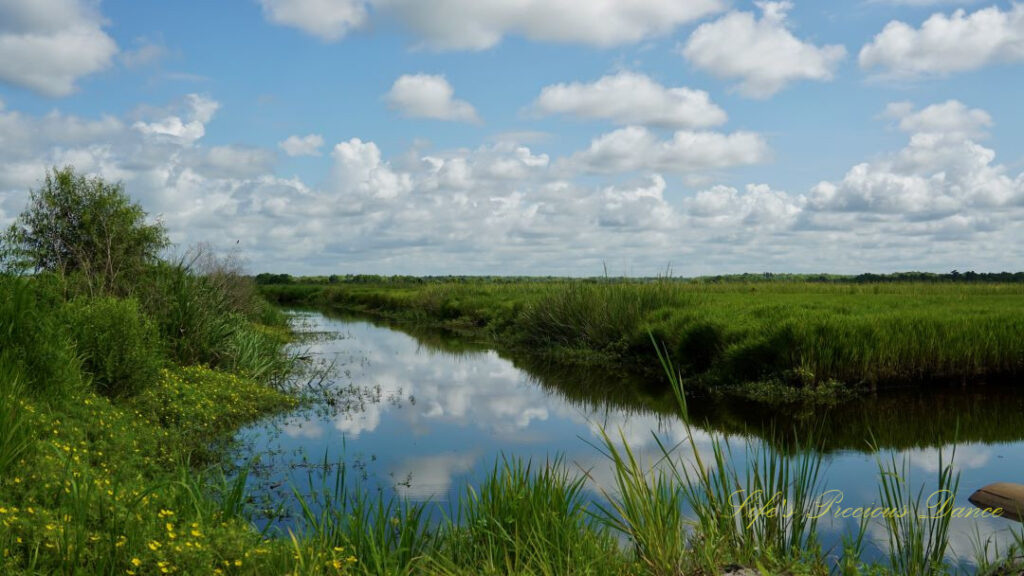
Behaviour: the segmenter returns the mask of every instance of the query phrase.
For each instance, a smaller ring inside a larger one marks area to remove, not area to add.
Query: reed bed
[[[709,284],[664,279],[647,281],[590,281],[448,282],[262,286],[265,295],[280,302],[301,302],[354,310],[412,322],[439,325],[490,338],[499,348],[571,362],[597,362],[655,374],[658,363],[646,337],[652,331],[674,356],[692,388],[761,390],[765,384],[810,392],[944,382],[1008,379],[1024,371],[1024,285],[935,283],[834,284],[798,282],[719,283]]]

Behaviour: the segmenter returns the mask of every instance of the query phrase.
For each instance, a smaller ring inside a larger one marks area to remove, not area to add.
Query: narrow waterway
[[[615,491],[611,465],[599,449],[602,429],[652,463],[662,455],[655,435],[667,446],[686,441],[686,430],[663,386],[629,382],[606,375],[517,364],[480,345],[436,332],[411,334],[363,319],[335,317],[309,311],[293,313],[294,326],[305,336],[297,346],[330,370],[316,406],[257,424],[239,433],[240,462],[256,458],[249,485],[267,507],[283,506],[280,514],[268,521],[288,525],[292,490],[306,493],[334,475],[322,469],[343,463],[350,485],[382,494],[446,505],[480,481],[502,456],[529,459],[538,464],[559,456],[573,470],[589,474],[588,494],[598,500]],[[770,442],[768,430],[796,431],[800,435],[815,434],[822,446],[823,465],[819,491],[843,497],[837,508],[878,506],[879,462],[905,464],[911,489],[929,494],[934,490],[941,452],[948,460],[955,446],[955,470],[960,473],[960,488],[955,505],[969,511],[968,496],[977,488],[995,481],[1024,483],[1024,398],[1010,389],[977,387],[968,390],[914,391],[877,396],[840,409],[767,411],[763,407],[691,401],[692,436],[700,453],[710,457],[713,440],[727,440],[739,468],[744,469],[748,446],[788,449],[785,442]],[[952,554],[967,563],[977,537],[1004,540],[1021,525],[1001,518],[953,518]],[[841,534],[856,529],[856,519],[834,519],[831,513],[824,515],[819,531],[826,547],[839,544]],[[869,527],[868,556],[884,554],[884,532],[879,524]],[[676,457],[693,458],[689,443],[679,446]],[[881,451],[873,452],[868,440],[872,434]]]

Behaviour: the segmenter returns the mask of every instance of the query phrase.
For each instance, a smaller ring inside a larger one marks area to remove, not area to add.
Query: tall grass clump
[[[5,351],[0,356],[0,478],[6,477],[8,472],[30,448],[33,442],[33,433],[26,408],[22,398],[25,389],[21,383],[21,376]]]
[[[0,276],[0,293],[4,294],[0,301],[0,351],[8,361],[14,363],[22,376],[21,382],[27,393],[57,401],[80,389],[82,385],[79,357],[53,310],[57,305],[59,298],[41,278],[24,278]]]
[[[217,365],[227,355],[231,340],[238,325],[238,319],[227,311],[229,304],[227,295],[207,279],[192,272],[184,260],[172,263],[163,263],[149,270],[140,291],[140,298],[143,308],[154,318],[171,358],[184,365],[195,364]]]
[[[261,382],[279,386],[297,369],[299,361],[297,355],[286,352],[282,347],[283,342],[280,335],[265,328],[246,322],[239,325],[233,334],[228,346],[223,363],[225,369],[247,376]]]
[[[112,397],[131,396],[153,385],[158,380],[163,362],[162,346],[157,329],[153,322],[139,310],[138,303],[133,299],[119,299],[103,297],[90,299],[82,298],[65,304],[61,311],[61,316],[83,362],[83,369],[92,376],[93,386],[102,394]]]
[[[299,525],[289,532],[299,573],[319,574],[323,567],[329,568],[322,573],[335,574],[329,569],[364,574],[401,576],[417,573],[436,543],[436,533],[429,528],[425,504],[414,503],[395,498],[386,499],[349,486],[345,465],[330,466],[325,457],[320,482],[309,479],[309,490],[306,494],[293,487],[293,493],[300,507]],[[334,473],[333,481],[328,481],[325,475]]]
[[[665,444],[657,435],[658,459],[645,467],[621,437],[621,448],[606,431],[602,431],[603,451],[613,464],[616,482],[615,492],[605,491],[611,508],[602,511],[605,522],[630,537],[638,557],[653,575],[678,574],[688,569],[715,573],[729,563],[770,565],[776,568],[798,565],[824,565],[824,555],[817,541],[817,529],[822,453],[806,443],[787,453],[773,448],[773,444],[756,445],[746,441],[747,466],[742,472],[734,459],[729,439],[712,438],[709,459],[698,447],[690,421],[682,380],[661,346],[655,342],[657,353],[677,400],[686,438],[678,445]],[[683,505],[689,507],[694,519],[683,518]]]
[[[622,352],[638,328],[645,325],[647,315],[662,306],[679,302],[679,293],[675,286],[666,282],[628,283],[597,283],[569,282],[544,287],[541,298],[524,307],[516,325],[523,342],[534,345],[587,349],[610,352]]]
[[[620,561],[615,542],[608,532],[590,521],[583,493],[585,477],[573,477],[559,458],[537,466],[518,458],[500,457],[477,491],[469,486],[457,502],[457,513],[445,530],[445,542],[438,567],[449,573],[468,574],[528,574],[549,575],[594,574],[612,571]]]
[[[601,488],[608,505],[596,504],[599,518],[608,526],[627,537],[632,545],[636,559],[654,576],[667,576],[679,574],[687,564],[689,550],[688,531],[692,524],[683,514],[684,489],[664,466],[645,465],[620,433],[618,443],[602,427],[601,432],[603,446],[599,448],[612,463],[615,488]]]
[[[884,515],[890,566],[895,573],[911,576],[929,576],[949,573],[949,568],[945,561],[949,543],[949,532],[954,510],[954,499],[959,487],[959,473],[954,471],[952,461],[955,457],[955,450],[949,461],[945,460],[940,450],[937,480],[935,491],[926,495],[922,486],[915,495],[910,486],[909,464],[906,459],[898,466],[894,454],[888,463],[879,459],[880,482],[879,495],[881,506],[892,513]]]

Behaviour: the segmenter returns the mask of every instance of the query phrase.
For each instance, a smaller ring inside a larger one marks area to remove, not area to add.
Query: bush
[[[152,321],[140,312],[137,301],[130,299],[99,298],[75,300],[66,304],[62,312],[65,322],[83,360],[85,370],[93,376],[93,384],[98,392],[109,397],[120,397],[133,395],[150,386],[157,380],[162,363],[161,344],[157,330]]]
[[[42,187],[30,192],[30,203],[4,235],[0,256],[8,268],[53,272],[62,276],[77,273],[87,280],[89,289],[105,293],[130,293],[132,281],[141,269],[157,260],[160,251],[168,245],[165,229],[160,223],[146,223],[146,214],[138,204],[131,201],[121,184],[109,184],[98,178],[90,178],[76,173],[72,167],[48,172]]]

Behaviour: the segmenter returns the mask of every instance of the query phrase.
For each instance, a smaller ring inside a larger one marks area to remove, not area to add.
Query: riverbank
[[[297,395],[284,386],[296,362],[283,351],[289,332],[286,317],[257,296],[246,278],[195,274],[184,266],[160,263],[110,291],[95,295],[82,288],[86,279],[43,274],[30,277],[0,276],[0,571],[4,574],[156,574],[267,573],[245,567],[258,555],[290,557],[286,544],[265,542],[246,519],[242,494],[220,474],[220,446],[239,426],[297,405]]]
[[[666,280],[427,280],[404,277],[329,283],[262,284],[259,289],[269,300],[286,305],[309,305],[354,311],[409,323],[443,327],[487,342],[500,350],[563,363],[599,366],[657,377],[660,370],[651,336],[664,347],[683,372],[689,389],[774,401],[839,399],[866,390],[903,386],[965,385],[1012,379],[1024,371],[1024,284],[997,284],[895,282],[873,283],[812,283],[800,281],[708,283]]]

